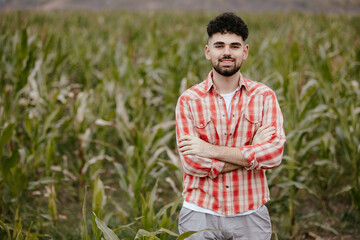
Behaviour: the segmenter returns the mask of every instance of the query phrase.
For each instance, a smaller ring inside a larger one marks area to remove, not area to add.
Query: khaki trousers
[[[185,239],[188,240],[201,240],[205,239],[228,240],[271,240],[272,228],[269,213],[266,206],[264,205],[255,212],[248,215],[240,216],[231,216],[227,217],[217,216],[205,213],[194,211],[183,207],[180,212],[179,221],[179,234],[190,231],[196,231],[206,229],[221,229],[221,231],[207,231],[196,233]]]

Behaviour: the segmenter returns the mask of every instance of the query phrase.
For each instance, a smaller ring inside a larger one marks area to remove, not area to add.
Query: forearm
[[[225,164],[221,172],[221,173],[225,173],[234,171],[240,168],[242,168],[241,166],[229,163],[225,163]]]
[[[183,136],[179,141],[178,147],[180,152],[184,155],[194,155],[207,158],[214,159],[222,162],[229,163],[234,165],[238,165],[240,167],[248,167],[250,166],[246,159],[239,148],[223,146],[214,145],[192,136]]]
[[[183,169],[186,174],[198,177],[203,177],[216,178],[221,172],[225,164],[224,162],[195,155],[185,155],[185,156],[180,153],[179,155],[180,155],[181,162]]]
[[[233,169],[234,170],[241,167],[250,167],[250,165],[245,158],[240,150],[240,149],[233,147],[219,146],[215,145],[211,145],[209,148],[209,154],[210,158],[213,158],[230,164],[232,164],[226,167]],[[234,165],[238,166],[237,167],[236,169]]]

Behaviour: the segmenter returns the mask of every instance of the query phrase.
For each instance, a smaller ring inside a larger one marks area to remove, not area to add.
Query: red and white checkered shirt
[[[239,88],[232,99],[230,119],[229,120],[224,99],[216,91],[212,78],[212,72],[210,72],[206,80],[185,91],[179,98],[176,108],[176,131],[177,139],[185,135],[191,135],[215,145],[239,148],[250,165],[249,169],[243,168],[227,173],[221,173],[225,163],[219,160],[190,155],[184,156],[179,152],[184,173],[183,186],[183,194],[184,200],[224,215],[229,216],[252,209],[256,209],[271,199],[264,170],[276,167],[281,163],[284,143],[286,139],[283,127],[283,117],[274,92],[268,87],[260,83],[246,79],[241,75],[239,83]],[[255,145],[250,145],[257,129],[263,125],[273,125],[277,131],[269,141]]]

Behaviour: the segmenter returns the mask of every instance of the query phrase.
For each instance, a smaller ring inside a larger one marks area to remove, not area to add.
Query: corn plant
[[[176,225],[181,204],[182,174],[175,142],[174,108],[178,97],[185,89],[203,80],[212,66],[204,59],[203,48],[207,42],[206,25],[215,13],[164,12],[160,13],[122,12],[24,12],[0,13],[0,239],[28,238],[81,239],[117,238],[122,239],[182,239],[192,233],[178,235]],[[254,14],[240,14],[249,26],[250,55],[241,70],[246,77],[267,84],[276,92],[284,117],[284,125],[287,138],[282,165],[267,173],[272,199],[268,204],[272,219],[275,239],[297,239],[315,235],[325,238],[351,238],[360,234],[357,226],[360,220],[359,158],[360,154],[359,97],[360,55],[359,16],[294,13]]]

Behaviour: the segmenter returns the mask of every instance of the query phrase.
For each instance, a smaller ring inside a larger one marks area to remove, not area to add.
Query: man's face
[[[232,33],[227,33],[223,34],[219,33],[215,33],[208,41],[208,45],[205,46],[205,53],[206,59],[210,60],[215,71],[224,76],[231,76],[240,70],[242,65],[243,61],[247,59],[249,47],[243,40],[242,37]]]

